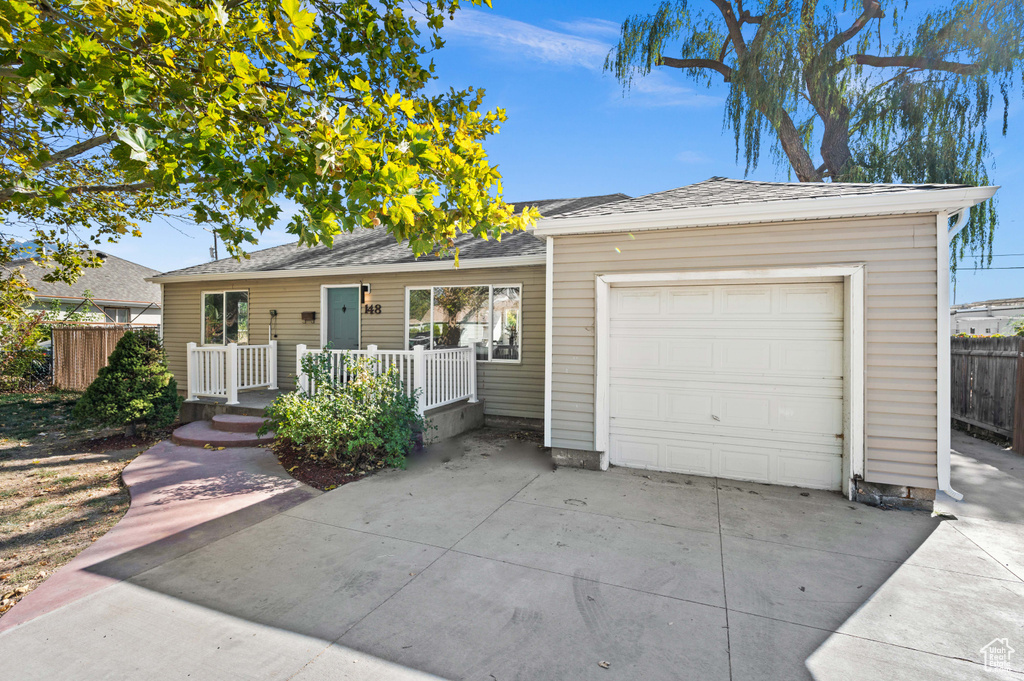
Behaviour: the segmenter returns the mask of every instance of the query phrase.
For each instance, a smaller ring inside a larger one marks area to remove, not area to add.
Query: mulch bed
[[[291,476],[308,485],[322,491],[327,491],[360,479],[374,472],[378,469],[364,470],[333,466],[329,464],[312,462],[289,442],[280,439],[274,442],[273,448],[281,464]]]

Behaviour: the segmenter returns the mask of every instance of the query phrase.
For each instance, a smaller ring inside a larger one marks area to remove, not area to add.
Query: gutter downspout
[[[937,359],[938,364],[937,379],[937,470],[938,486],[940,490],[956,501],[963,500],[963,495],[951,487],[950,435],[951,411],[950,398],[951,375],[949,293],[949,245],[952,238],[962,230],[970,216],[970,206],[961,208],[953,225],[948,227],[949,214],[944,212],[937,214],[937,268],[938,272]]]

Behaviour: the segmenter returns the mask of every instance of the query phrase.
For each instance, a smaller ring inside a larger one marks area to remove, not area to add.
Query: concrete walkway
[[[165,441],[157,444],[139,456],[124,469],[122,476],[131,494],[130,508],[118,524],[24,598],[0,619],[0,633],[172,559],[320,494],[289,477],[270,450],[255,448],[240,448],[215,451],[190,447],[179,447]],[[115,569],[95,570],[97,565],[104,565]]]
[[[0,635],[0,654],[19,679],[427,679],[734,679],[1023,679],[1024,653],[1011,660],[1012,671],[984,672],[979,650],[998,636],[1024,652],[1024,563],[1020,516],[998,519],[963,513],[954,522],[919,513],[868,508],[829,493],[622,469],[604,473],[552,468],[542,451],[485,430],[429,448],[428,458],[405,471],[388,471],[332,491],[189,551],[141,565],[116,557],[90,565],[89,572],[110,578],[132,571],[132,576]],[[984,495],[993,484],[1012,495],[1016,459],[994,450],[972,457],[959,437],[955,486],[977,466],[988,480],[971,502],[988,509]]]

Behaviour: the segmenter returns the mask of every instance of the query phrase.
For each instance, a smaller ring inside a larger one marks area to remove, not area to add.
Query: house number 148
[[[381,314],[381,304],[366,304],[364,310],[364,314]]]

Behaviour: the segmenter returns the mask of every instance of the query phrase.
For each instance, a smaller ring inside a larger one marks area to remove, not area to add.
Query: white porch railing
[[[432,350],[427,350],[422,346],[416,346],[412,351],[396,350],[380,350],[374,345],[370,345],[367,350],[330,350],[333,378],[344,383],[350,376],[342,357],[347,356],[354,360],[366,358],[376,360],[376,370],[378,374],[394,368],[408,395],[419,392],[419,413],[465,399],[472,403],[477,402],[477,382],[476,349],[475,344],[468,347]],[[302,371],[302,358],[308,354],[322,352],[301,344],[296,349],[296,372],[300,389],[308,392],[316,387],[310,385],[309,379]]]
[[[188,343],[187,360],[188,400],[193,401],[198,397],[224,397],[228,404],[238,404],[238,390],[261,388],[277,389],[277,341],[272,341],[267,345],[239,345],[232,343],[225,346],[199,346],[193,342]]]

